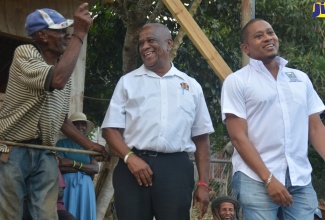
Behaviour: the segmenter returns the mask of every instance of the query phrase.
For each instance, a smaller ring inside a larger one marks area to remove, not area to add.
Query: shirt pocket
[[[293,100],[295,102],[303,106],[307,106],[306,99],[307,94],[307,90],[306,85],[302,82],[290,82],[289,84]]]
[[[193,119],[195,115],[195,104],[193,95],[187,90],[185,89],[178,89],[177,94],[177,107],[183,111],[189,116]]]

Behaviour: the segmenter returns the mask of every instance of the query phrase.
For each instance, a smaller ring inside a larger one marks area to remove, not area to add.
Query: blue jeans
[[[54,154],[47,150],[40,150],[27,148],[13,147],[12,151],[6,164],[0,160],[0,220],[21,220],[23,213],[24,196],[27,195],[27,202],[30,213],[33,219],[58,220],[56,207],[58,196],[58,168]]]
[[[277,205],[268,194],[263,183],[252,179],[238,170],[233,176],[231,185],[241,205],[243,214],[245,220],[251,220],[255,219],[262,220],[276,220],[277,214],[280,220],[314,220],[314,212],[318,205],[317,197],[314,189],[311,183],[305,186],[292,186],[288,171],[286,175],[286,182],[285,186],[293,198],[294,204],[286,207]]]

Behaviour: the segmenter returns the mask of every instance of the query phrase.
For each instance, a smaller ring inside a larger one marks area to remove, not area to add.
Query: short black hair
[[[247,40],[248,35],[248,31],[247,30],[250,25],[258,21],[265,21],[265,20],[260,18],[256,18],[251,20],[242,28],[241,33],[241,43],[245,43]]]

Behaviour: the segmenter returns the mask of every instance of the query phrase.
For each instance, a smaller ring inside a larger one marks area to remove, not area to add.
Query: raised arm
[[[75,68],[82,45],[81,40],[80,42],[79,36],[82,41],[87,34],[89,29],[92,24],[92,19],[88,10],[88,3],[84,3],[79,6],[75,12],[74,17],[74,35],[71,36],[70,42],[57,65],[55,66],[53,76],[51,83],[51,88],[56,89],[63,89],[71,76]]]

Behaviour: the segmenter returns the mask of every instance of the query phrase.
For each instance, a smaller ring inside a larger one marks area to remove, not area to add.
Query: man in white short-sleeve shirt
[[[121,77],[116,87],[102,125],[104,137],[113,151],[121,158],[114,171],[113,178],[114,193],[118,219],[123,220],[161,219],[166,220],[174,219],[181,220],[189,220],[194,182],[193,164],[188,157],[188,153],[194,153],[198,170],[199,178],[198,187],[194,194],[194,204],[200,204],[200,216],[202,217],[208,208],[209,200],[209,188],[208,184],[209,176],[210,150],[208,134],[214,131],[201,87],[197,81],[174,67],[169,58],[169,54],[173,45],[170,32],[166,26],[156,23],[145,24],[140,31],[139,40],[139,52],[144,63],[141,67]]]
[[[279,44],[277,36],[269,23],[261,19],[253,19],[242,29],[242,44],[240,49],[250,57],[249,64],[236,72],[228,76],[223,85],[222,92],[222,117],[227,127],[232,142],[236,149],[232,158],[234,174],[232,184],[242,207],[245,219],[275,219],[278,212],[281,219],[287,219],[287,216],[297,216],[292,219],[312,219],[314,211],[317,206],[317,198],[311,183],[311,175],[312,169],[307,156],[309,140],[321,156],[325,159],[325,129],[319,115],[325,108],[323,103],[315,91],[310,80],[306,74],[298,70],[285,67],[287,61],[277,55]],[[303,194],[308,198],[300,199]]]

